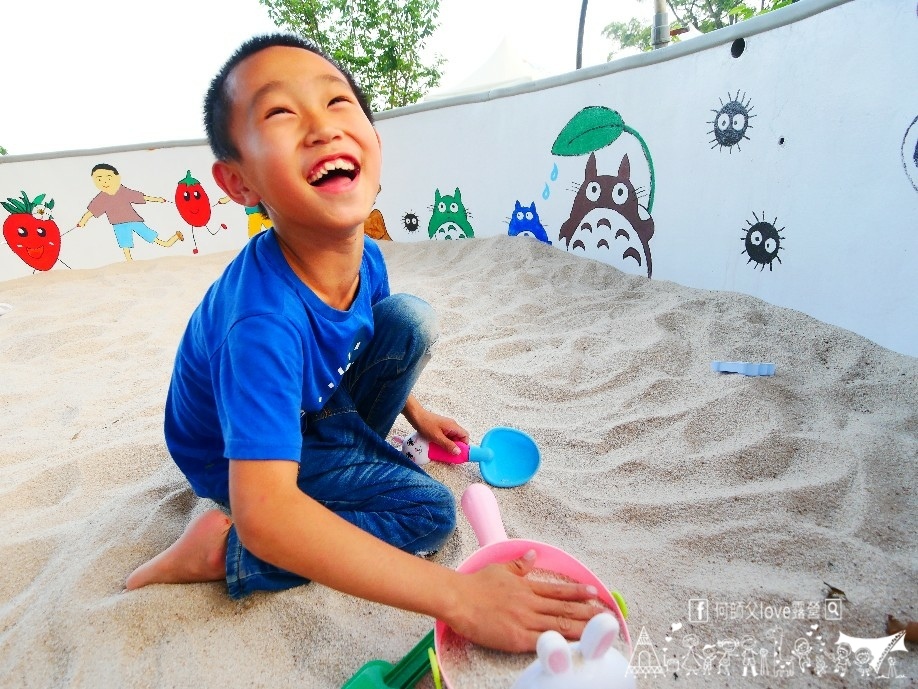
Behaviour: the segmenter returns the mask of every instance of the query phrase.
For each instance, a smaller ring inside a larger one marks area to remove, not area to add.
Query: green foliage
[[[626,22],[612,22],[601,31],[603,36],[612,40],[616,48],[610,51],[606,59],[611,60],[617,52],[625,48],[636,47],[643,51],[649,51],[652,47],[652,26],[648,24],[642,24],[640,20],[633,18]]]
[[[0,155],[7,155],[8,153],[6,149],[4,147],[0,146]]]
[[[707,33],[736,23],[740,21],[785,7],[798,0],[667,0],[670,15],[675,19],[670,28],[692,28],[701,33]],[[616,53],[624,49],[635,47],[644,52],[652,49],[651,23],[632,18],[629,22],[614,22],[605,27],[602,32],[603,36],[612,40],[614,46],[607,59],[611,60]],[[671,41],[678,42],[678,36],[672,36]],[[652,15],[652,7],[647,13]]]
[[[375,111],[404,106],[415,102],[441,81],[440,68],[444,60],[437,54],[430,65],[420,59],[426,42],[438,27],[439,0],[260,0],[277,26],[311,40],[351,72]]]

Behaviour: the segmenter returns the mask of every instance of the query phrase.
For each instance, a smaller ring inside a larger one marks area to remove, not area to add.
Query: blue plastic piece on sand
[[[736,373],[748,376],[770,376],[774,375],[776,367],[774,363],[727,362],[719,361],[713,361],[711,365],[712,371],[726,373]]]
[[[517,487],[529,481],[536,473],[540,465],[540,452],[535,440],[521,430],[505,427],[496,427],[488,431],[482,439],[480,447],[470,446],[470,460],[479,463],[481,475],[492,486],[504,488]]]

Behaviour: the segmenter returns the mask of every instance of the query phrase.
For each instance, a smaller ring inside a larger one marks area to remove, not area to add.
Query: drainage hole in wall
[[[745,49],[745,41],[742,37],[734,41],[731,46],[731,55],[735,58],[739,58],[743,53]]]
[[[778,141],[779,146],[783,146],[785,143],[785,137],[780,137]]]

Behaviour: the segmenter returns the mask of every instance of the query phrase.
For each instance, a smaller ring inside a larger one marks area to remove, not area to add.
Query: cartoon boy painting
[[[105,214],[112,225],[118,246],[123,250],[126,260],[132,260],[131,249],[135,246],[133,237],[135,233],[149,243],[155,243],[164,247],[172,246],[176,241],[184,241],[183,233],[177,232],[167,240],[160,240],[157,232],[147,226],[141,216],[134,210],[133,205],[147,202],[164,203],[166,198],[147,196],[140,192],[122,186],[119,172],[114,166],[101,162],[93,167],[91,173],[94,184],[100,191],[88,205],[87,211],[77,223],[77,227],[84,227],[91,217],[97,218]]]
[[[253,206],[249,206],[243,207],[247,216],[248,230],[248,237],[250,238],[263,231],[273,227],[273,223],[260,204]]]

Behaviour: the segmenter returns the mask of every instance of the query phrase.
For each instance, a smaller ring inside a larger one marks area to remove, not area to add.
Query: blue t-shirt
[[[358,292],[350,308],[346,312],[328,306],[297,277],[283,257],[274,230],[255,236],[214,283],[192,315],[178,349],[166,403],[164,431],[168,450],[198,495],[228,503],[228,459],[275,459],[299,461],[302,444],[300,413],[320,411],[336,389],[344,373],[365,348],[374,333],[372,306],[390,293],[383,255],[374,240],[365,237]]]

